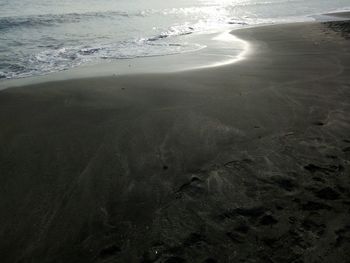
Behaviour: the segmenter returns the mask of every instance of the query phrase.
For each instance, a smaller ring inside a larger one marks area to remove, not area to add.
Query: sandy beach
[[[207,262],[349,262],[350,250],[350,27],[349,21],[276,25],[238,30],[232,33],[250,44],[250,54],[237,63],[220,67],[165,74],[145,74],[65,80],[11,88],[0,91],[0,234],[0,261],[4,263],[22,262]]]

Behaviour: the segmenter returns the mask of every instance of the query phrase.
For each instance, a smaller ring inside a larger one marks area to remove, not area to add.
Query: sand
[[[70,80],[7,89],[0,92],[0,234],[0,248],[1,262],[266,262],[350,262],[350,67],[349,22],[302,23],[261,27],[235,31],[235,35],[250,42],[250,55],[240,62],[227,66],[168,74],[153,74]]]

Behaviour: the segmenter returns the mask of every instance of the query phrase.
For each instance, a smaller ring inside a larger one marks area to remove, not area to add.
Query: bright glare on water
[[[191,42],[187,35],[192,34],[204,33],[210,31],[219,31],[260,24],[311,20],[311,15],[319,14],[332,11],[345,10],[350,7],[350,0],[224,0],[82,0],[0,0],[0,78],[16,78],[43,74],[68,69],[81,64],[107,60],[151,56],[159,56],[193,51],[202,47],[197,43]]]

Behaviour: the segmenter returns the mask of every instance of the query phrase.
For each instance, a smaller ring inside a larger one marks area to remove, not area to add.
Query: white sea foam
[[[113,1],[77,0],[73,2],[69,0],[56,1],[52,0],[1,0],[0,5],[0,78],[15,78],[46,74],[51,72],[64,70],[88,63],[95,63],[102,60],[110,60],[154,56],[162,56],[194,51],[204,47],[193,41],[192,35],[220,31],[226,31],[237,28],[262,24],[279,23],[312,20],[312,15],[333,11],[346,10],[350,5],[349,0],[311,0],[307,1],[301,0],[184,0],[171,1],[151,0],[125,0]],[[232,61],[238,58],[232,58],[227,61]],[[239,40],[234,43],[239,45]]]

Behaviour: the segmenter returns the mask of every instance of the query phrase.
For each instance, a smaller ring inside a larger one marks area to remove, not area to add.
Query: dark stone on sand
[[[317,126],[322,126],[325,124],[323,122],[319,121],[312,123]]]

